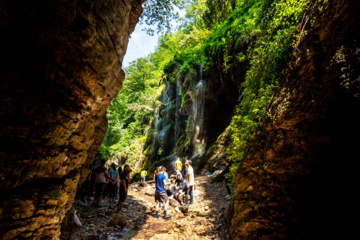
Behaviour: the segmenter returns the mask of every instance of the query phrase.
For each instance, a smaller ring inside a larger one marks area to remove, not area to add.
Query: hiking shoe
[[[164,219],[168,219],[172,217],[170,215],[166,215],[165,214]]]

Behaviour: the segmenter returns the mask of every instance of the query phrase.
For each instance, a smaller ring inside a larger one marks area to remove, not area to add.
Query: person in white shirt
[[[188,161],[186,164],[185,162],[185,167],[187,170],[187,180],[185,196],[185,205],[193,205],[193,196],[194,178],[194,171],[192,167]],[[190,196],[190,203],[188,203],[188,196]]]

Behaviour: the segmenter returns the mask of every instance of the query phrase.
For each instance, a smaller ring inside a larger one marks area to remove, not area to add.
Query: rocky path
[[[168,240],[177,239],[228,239],[227,226],[224,218],[224,214],[229,201],[226,197],[226,191],[224,182],[218,183],[210,183],[209,177],[203,176],[195,177],[197,193],[193,206],[185,207],[180,206],[179,209],[169,206],[167,215],[171,215],[171,219],[167,220],[163,219],[163,211],[159,212],[160,219],[155,219],[154,197],[149,195],[155,191],[154,183],[145,187],[139,187],[137,183],[131,184],[129,193],[124,206],[125,210],[120,213],[115,212],[116,204],[109,202],[108,198],[104,198],[102,206],[95,208],[91,206],[91,202],[87,202],[81,207],[78,203],[73,210],[77,209],[77,215],[82,223],[81,227],[76,227],[71,217],[63,232],[62,239],[79,240],[108,239],[106,240],[119,239],[164,239]]]

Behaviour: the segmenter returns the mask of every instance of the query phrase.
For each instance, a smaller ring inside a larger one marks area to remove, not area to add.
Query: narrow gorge
[[[206,203],[213,184],[218,192],[223,187],[224,193],[215,192],[225,199],[225,183],[212,183],[204,174],[224,168],[226,158],[232,163],[227,179],[233,192],[228,201],[211,202],[215,216],[198,214],[202,222],[212,218],[217,220],[213,228],[222,234],[192,236],[192,230],[177,239],[225,239],[226,231],[228,239],[326,239],[332,237],[349,240],[356,229],[352,214],[356,208],[355,187],[357,151],[359,147],[360,71],[360,2],[356,0],[231,0],[187,0],[181,9],[186,12],[181,27],[160,37],[154,52],[123,67],[123,61],[130,37],[143,12],[149,19],[154,13],[161,21],[170,21],[166,16],[159,17],[158,8],[180,3],[176,1],[157,0],[61,0],[1,0],[0,7],[1,55],[3,60],[0,69],[0,239],[94,239],[70,236],[61,230],[75,223],[66,221],[73,213],[77,195],[90,171],[89,166],[95,159],[106,159],[108,163],[129,164],[132,169],[132,187],[136,192],[141,169],[146,169],[150,181],[157,166],[165,166],[171,175],[176,158],[188,156],[199,179],[200,199]],[[146,205],[137,205],[145,199],[140,190],[131,196],[133,212],[144,207],[144,218],[137,228],[142,235],[135,239],[157,239],[152,235],[146,235],[146,225],[154,223]],[[176,225],[184,216],[178,216],[170,224]],[[157,150],[161,147],[164,151],[157,161]],[[134,217],[128,212],[125,217]]]

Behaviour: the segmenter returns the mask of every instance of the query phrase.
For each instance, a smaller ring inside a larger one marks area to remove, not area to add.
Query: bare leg
[[[166,200],[164,203],[164,218],[167,218],[165,219],[172,217],[168,215],[167,214],[167,209],[169,202],[169,200]]]

